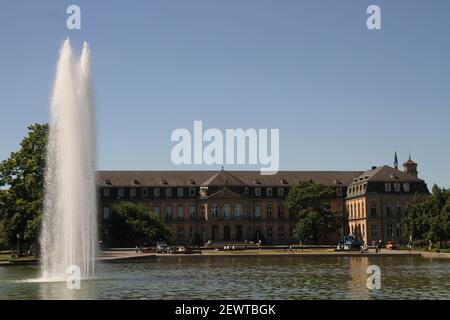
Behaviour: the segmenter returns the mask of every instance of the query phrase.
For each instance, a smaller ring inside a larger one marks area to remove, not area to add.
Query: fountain
[[[80,60],[75,62],[68,38],[63,44],[60,52],[50,109],[50,128],[47,149],[47,164],[45,176],[45,196],[41,238],[41,266],[43,279],[52,280],[62,280],[67,278],[69,267],[75,266],[79,267],[82,278],[92,277],[95,269],[95,260],[97,248],[97,222],[95,172],[95,140],[94,117],[90,78],[90,52],[88,44],[84,43]]]

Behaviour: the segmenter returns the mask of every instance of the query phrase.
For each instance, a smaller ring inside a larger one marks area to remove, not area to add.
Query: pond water
[[[96,278],[81,282],[80,290],[69,290],[64,282],[55,282],[51,283],[37,281],[41,272],[37,266],[0,267],[0,299],[450,299],[450,259],[430,259],[415,257],[285,257],[159,257],[144,263],[132,263],[102,264],[97,266]],[[369,276],[366,272],[369,265],[378,265],[381,271],[381,288],[369,290],[366,285]]]

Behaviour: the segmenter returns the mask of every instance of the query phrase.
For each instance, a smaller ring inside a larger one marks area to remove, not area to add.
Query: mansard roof
[[[424,180],[413,176],[407,173],[386,165],[380,167],[374,168],[363,173],[354,179],[352,183],[359,183],[364,181],[379,182],[424,182]]]
[[[260,171],[97,171],[97,183],[99,186],[122,187],[130,186],[151,187],[188,187],[211,186],[235,186],[262,187],[266,186],[279,187],[287,187],[295,185],[300,181],[310,180],[330,186],[347,186],[357,177],[361,175],[363,171],[280,171],[274,175],[261,175]]]

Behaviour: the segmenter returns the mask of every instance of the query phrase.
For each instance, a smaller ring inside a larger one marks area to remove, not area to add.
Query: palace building
[[[367,243],[380,240],[406,241],[401,220],[407,203],[416,193],[423,194],[429,193],[425,182],[417,177],[417,164],[410,159],[404,165],[404,172],[390,166],[374,167],[368,171],[281,171],[274,175],[261,175],[259,171],[155,171],[98,171],[97,180],[99,192],[99,207],[101,220],[106,230],[112,206],[119,201],[130,201],[144,204],[167,226],[171,233],[171,243],[186,244],[195,232],[199,233],[205,242],[209,240],[222,243],[226,242],[257,241],[262,240],[269,244],[287,244],[297,242],[292,236],[292,231],[296,223],[296,216],[286,208],[283,203],[291,187],[304,180],[310,180],[327,185],[333,189],[335,195],[331,202],[331,210],[337,214],[342,221],[342,228],[333,235],[333,244],[342,235],[350,233]]]

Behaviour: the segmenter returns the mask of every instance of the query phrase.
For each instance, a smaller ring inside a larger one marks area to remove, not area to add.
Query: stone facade
[[[329,238],[336,243],[339,237],[350,232],[366,242],[380,239],[384,241],[389,239],[402,240],[403,234],[396,229],[399,224],[406,204],[412,197],[415,192],[423,193],[428,192],[423,181],[407,173],[385,166],[365,172],[357,171],[284,171],[272,176],[261,176],[259,172],[253,171],[104,171],[98,172],[99,206],[101,221],[107,226],[111,208],[116,202],[125,200],[145,204],[169,229],[172,237],[171,243],[186,244],[194,232],[198,232],[205,241],[224,242],[263,241],[269,244],[287,244],[297,242],[292,236],[292,231],[297,219],[283,204],[290,188],[300,181],[309,179],[330,186],[336,194],[331,203],[331,208],[342,220],[342,228]],[[401,183],[399,192],[387,192],[383,190],[388,181],[377,181],[381,177],[389,180],[393,190]],[[390,181],[390,174],[400,178]]]

